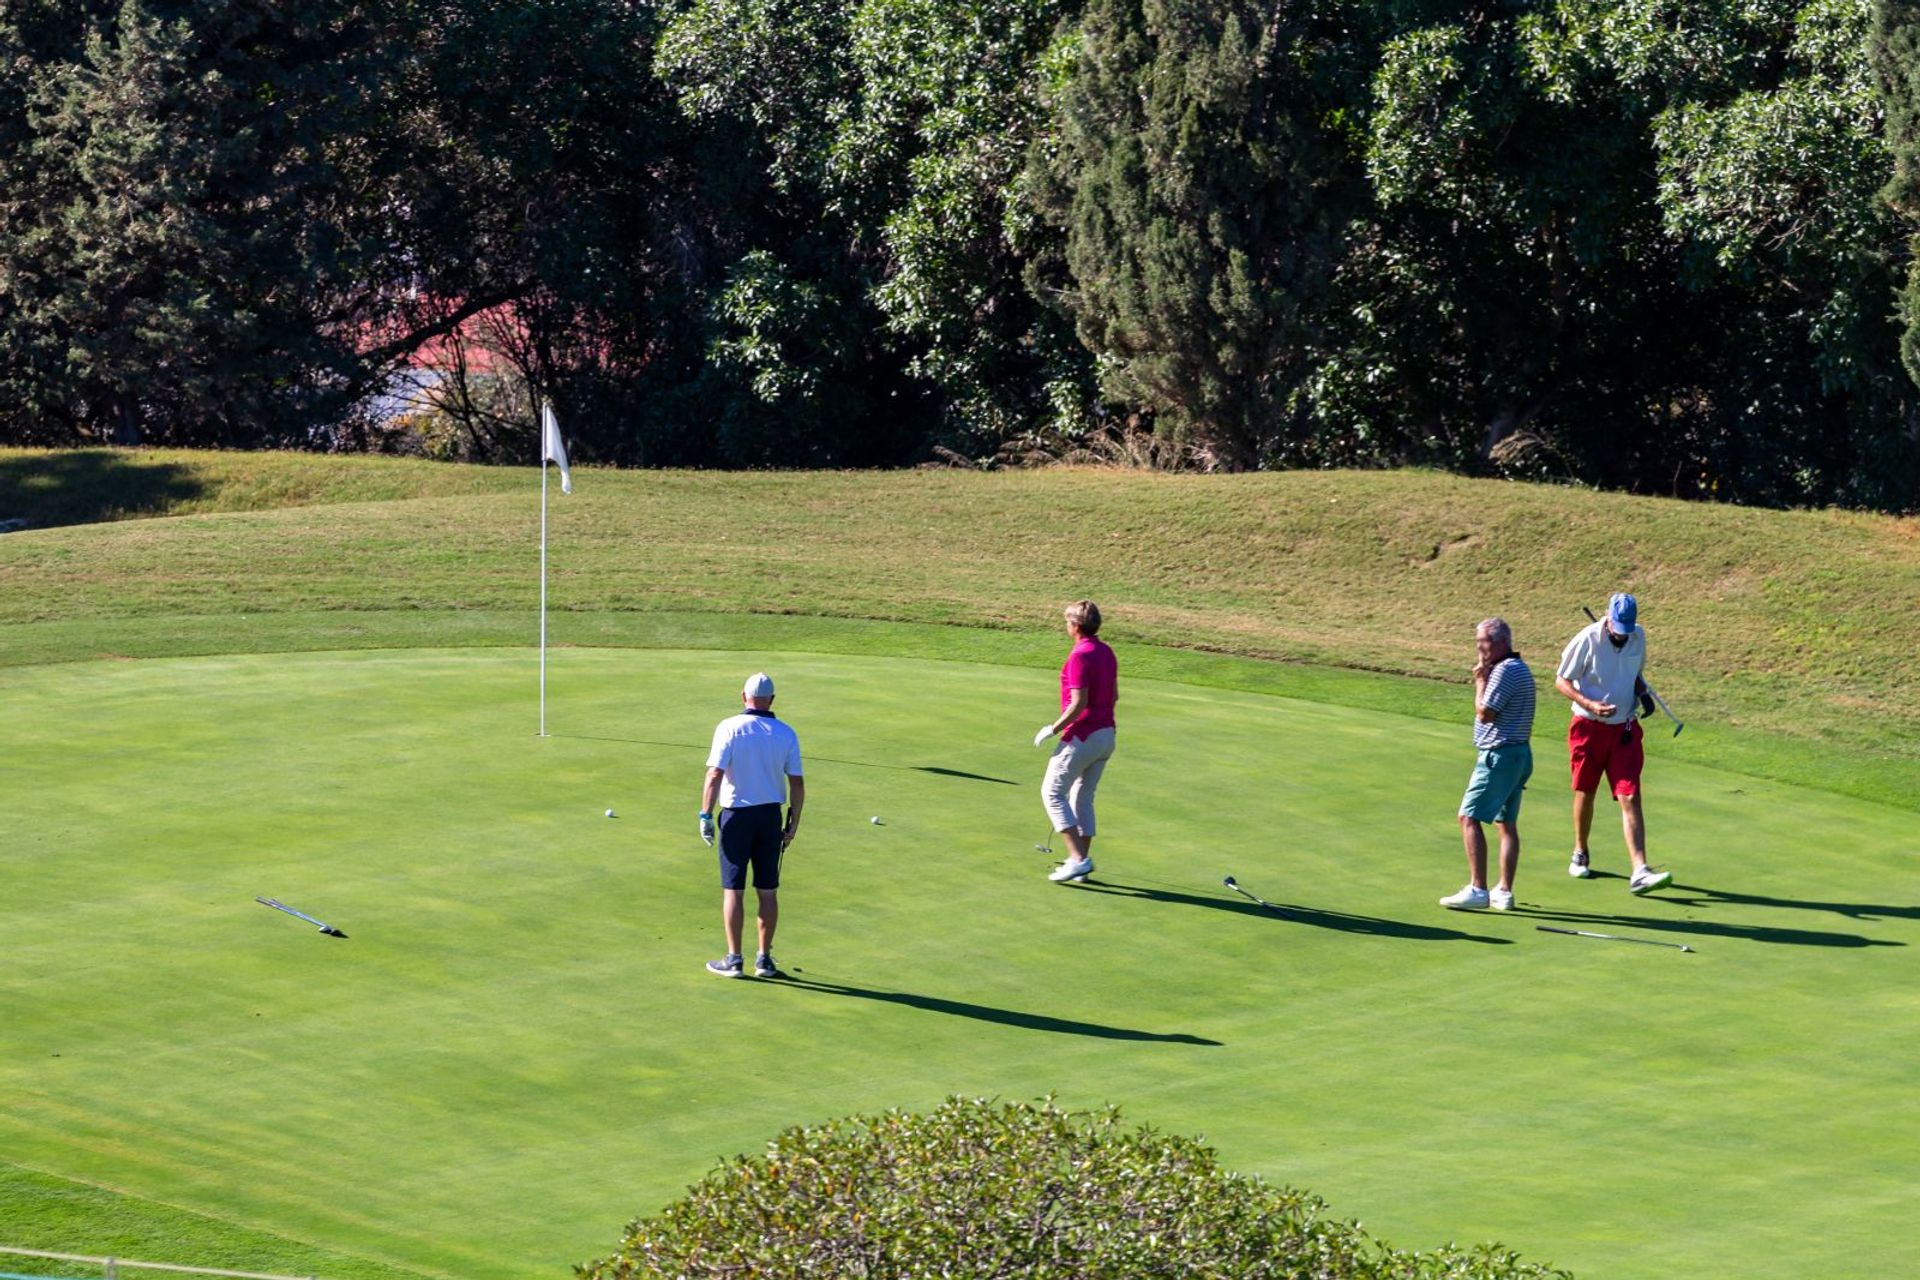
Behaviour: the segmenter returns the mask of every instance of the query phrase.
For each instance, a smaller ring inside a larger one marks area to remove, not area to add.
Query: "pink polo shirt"
[[[1083,740],[1098,730],[1115,727],[1114,707],[1117,701],[1117,659],[1109,646],[1093,637],[1086,637],[1076,644],[1061,671],[1061,709],[1065,709],[1071,700],[1071,691],[1076,688],[1086,690],[1087,708],[1062,733],[1063,740]]]

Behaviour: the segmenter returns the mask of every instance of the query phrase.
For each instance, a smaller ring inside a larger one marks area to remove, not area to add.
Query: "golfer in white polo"
[[[804,804],[805,790],[797,733],[773,715],[774,684],[766,673],[756,673],[747,680],[742,693],[743,711],[721,722],[714,731],[698,818],[701,837],[709,847],[715,844],[717,819],[726,955],[705,965],[710,972],[722,977],[742,977],[743,896],[750,867],[758,900],[758,946],[754,974],[765,979],[781,976],[771,951],[778,915],[777,893],[783,853],[796,834]],[[785,822],[781,823],[781,807],[791,794]]]

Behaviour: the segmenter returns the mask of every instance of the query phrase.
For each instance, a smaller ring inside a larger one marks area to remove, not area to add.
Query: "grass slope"
[[[1309,1187],[1403,1247],[1492,1238],[1590,1275],[1880,1276],[1920,1268],[1906,1209],[1920,1151],[1910,1064],[1920,1046],[1908,974],[1920,911],[1899,896],[1916,852],[1910,812],[1703,769],[1656,745],[1653,833],[1686,887],[1662,899],[1631,899],[1618,878],[1574,883],[1558,869],[1564,798],[1547,770],[1527,812],[1537,839],[1514,916],[1454,916],[1432,905],[1460,873],[1450,814],[1469,759],[1461,725],[1129,676],[1122,752],[1109,776],[1098,882],[1081,890],[1045,884],[1028,723],[1052,698],[1050,672],[926,658],[796,654],[763,647],[758,619],[738,619],[704,651],[564,651],[554,657],[554,738],[531,737],[529,666],[524,652],[422,650],[45,666],[8,675],[10,840],[0,847],[3,934],[0,1147],[13,1161],[385,1267],[475,1280],[561,1273],[711,1165],[797,1121],[962,1093],[1123,1103],[1132,1118],[1211,1138],[1232,1166]],[[716,938],[711,856],[690,833],[701,752],[743,669],[770,667],[808,749],[812,804],[790,864],[780,951],[803,982],[726,984],[699,970]],[[1691,942],[1696,954],[1541,935],[1540,922]],[[255,905],[274,893],[346,928],[343,943]],[[1224,893],[1226,872],[1284,908],[1279,916]],[[1606,870],[1621,863],[1611,833],[1597,845]],[[951,652],[971,657],[968,633],[945,630]],[[1796,854],[1822,848],[1817,882]]]
[[[1639,592],[1652,641],[1651,672],[1690,727],[1676,747],[1699,761],[1920,808],[1920,683],[1910,659],[1912,602],[1920,598],[1920,519],[1746,510],[1415,473],[1322,473],[1205,477],[1060,470],[1016,473],[591,473],[553,510],[555,639],[565,644],[665,644],[704,625],[686,615],[750,613],[1049,633],[1061,601],[1084,593],[1104,603],[1116,640],[1458,682],[1478,618],[1503,613],[1541,674],[1582,620],[1577,607],[1623,588]],[[193,476],[198,501],[223,509],[352,498],[350,502],[15,533],[0,543],[0,666],[95,656],[423,644],[522,644],[529,638],[538,496],[533,473],[301,455],[51,454],[0,453],[0,473],[50,506],[95,507],[93,470]]]

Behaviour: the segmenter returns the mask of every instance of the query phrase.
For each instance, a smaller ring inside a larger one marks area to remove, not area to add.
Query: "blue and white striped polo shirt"
[[[1495,711],[1496,719],[1485,722],[1476,716],[1474,724],[1474,745],[1481,749],[1529,742],[1535,713],[1536,693],[1535,682],[1526,664],[1515,653],[1495,666],[1488,679],[1481,704]]]

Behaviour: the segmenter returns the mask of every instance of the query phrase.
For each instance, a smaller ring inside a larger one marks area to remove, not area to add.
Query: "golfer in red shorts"
[[[1641,795],[1644,734],[1632,715],[1645,662],[1646,634],[1636,624],[1637,602],[1631,594],[1616,594],[1610,599],[1606,618],[1580,631],[1564,649],[1557,672],[1556,690],[1571,701],[1573,714],[1568,736],[1572,776],[1575,842],[1568,873],[1578,879],[1591,876],[1588,845],[1596,790],[1604,776],[1621,808],[1625,841],[1632,866],[1629,890],[1638,895],[1670,884],[1673,875],[1647,866]]]

